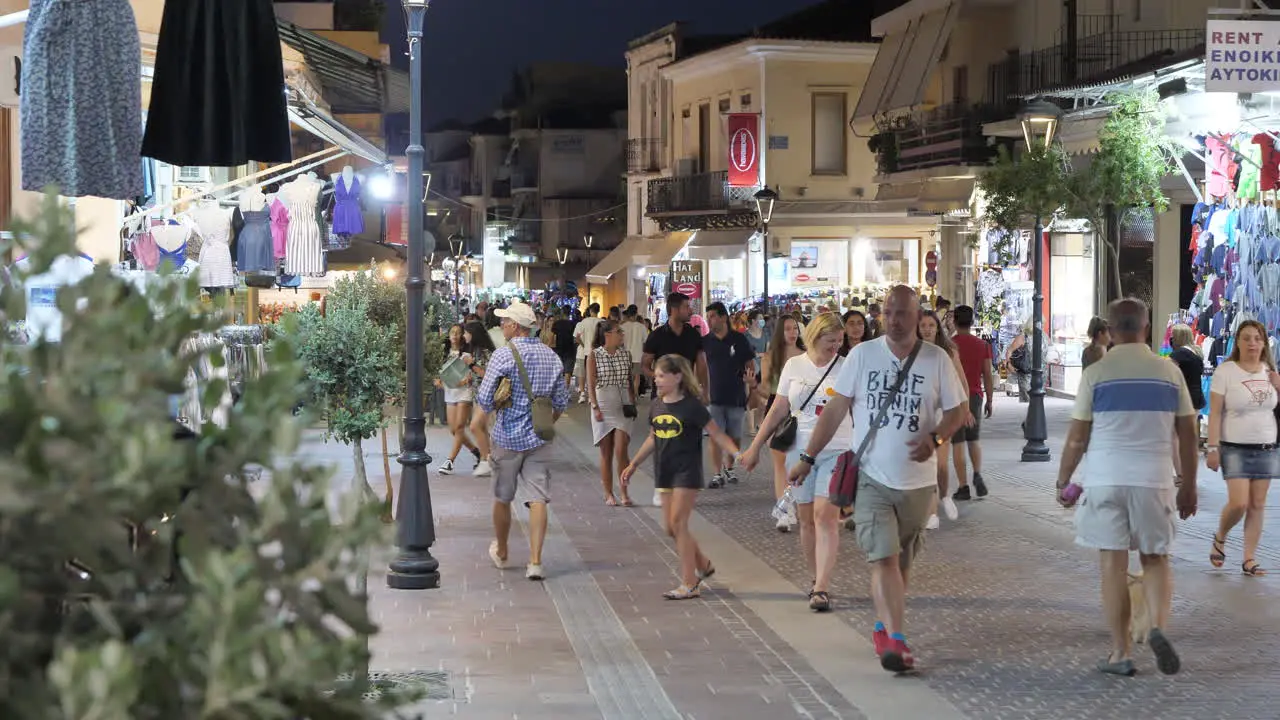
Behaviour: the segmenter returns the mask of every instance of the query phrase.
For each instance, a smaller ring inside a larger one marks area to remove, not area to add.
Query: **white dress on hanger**
[[[231,288],[236,286],[236,279],[230,250],[231,224],[234,211],[214,204],[201,204],[189,212],[194,221],[202,238],[199,260],[199,286],[205,288]]]
[[[323,246],[320,228],[315,219],[320,183],[315,180],[300,178],[283,186],[278,195],[285,205],[290,219],[288,229],[284,267],[284,274],[301,276],[323,275],[325,271]]]

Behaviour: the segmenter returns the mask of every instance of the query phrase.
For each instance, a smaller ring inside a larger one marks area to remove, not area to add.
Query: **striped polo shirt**
[[[1173,362],[1156,354],[1144,344],[1131,343],[1118,345],[1084,371],[1072,415],[1073,419],[1092,423],[1088,449],[1080,476],[1082,486],[1132,486],[1160,488],[1173,486],[1174,425],[1177,417],[1194,415],[1195,411],[1181,373]]]

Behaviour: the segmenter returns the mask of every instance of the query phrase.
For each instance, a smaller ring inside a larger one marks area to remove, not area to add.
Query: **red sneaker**
[[[878,658],[882,657],[885,651],[890,646],[890,637],[886,629],[873,630],[873,644],[876,657]]]
[[[880,657],[882,667],[887,671],[897,673],[905,673],[914,669],[914,659],[910,650],[903,640],[888,638],[888,644]]]

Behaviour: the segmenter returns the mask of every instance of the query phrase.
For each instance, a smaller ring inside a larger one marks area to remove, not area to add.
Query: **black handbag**
[[[770,448],[782,452],[788,452],[796,442],[798,431],[798,414],[803,411],[812,400],[816,393],[837,363],[838,357],[832,360],[819,382],[813,389],[804,403],[783,421],[775,431],[769,443]]]

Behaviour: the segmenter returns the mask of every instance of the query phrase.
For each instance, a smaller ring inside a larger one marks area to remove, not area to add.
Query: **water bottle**
[[[793,497],[793,487],[788,487],[781,498],[777,502],[772,512],[772,516],[777,522],[792,517],[794,514],[795,501]]]

